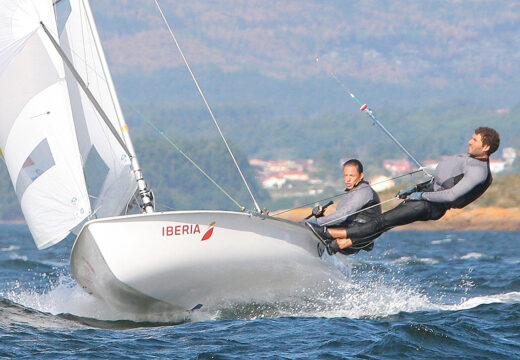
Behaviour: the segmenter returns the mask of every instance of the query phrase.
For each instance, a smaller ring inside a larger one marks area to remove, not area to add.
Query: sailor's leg
[[[429,220],[431,215],[431,205],[426,201],[411,201],[407,202],[403,202],[396,207],[378,216],[369,222],[347,229],[345,236],[355,242],[386,231],[396,226],[403,225],[422,220]]]
[[[437,204],[424,201],[411,201],[401,203],[396,207],[376,217],[367,223],[354,226],[347,229],[325,228],[321,229],[323,237],[326,233],[327,241],[327,250],[334,253],[347,248],[374,240],[384,232],[394,227],[411,223],[417,221],[436,220],[443,216],[446,211],[445,207],[441,204]]]
[[[352,241],[351,239],[343,238],[339,238],[341,239],[336,239],[336,241],[338,245],[339,248],[342,249],[352,246]]]
[[[328,228],[327,230],[328,232],[333,238],[338,239],[347,238],[346,233],[347,235],[347,233],[346,229],[336,228]]]

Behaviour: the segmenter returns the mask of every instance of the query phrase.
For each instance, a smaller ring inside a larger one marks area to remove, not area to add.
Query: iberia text
[[[184,224],[186,225],[164,226],[162,228],[162,235],[163,237],[172,236],[187,235],[196,234],[200,234],[200,226],[197,224],[189,224],[191,225]]]

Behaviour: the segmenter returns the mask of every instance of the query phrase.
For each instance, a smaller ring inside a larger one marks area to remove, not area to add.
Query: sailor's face
[[[343,169],[344,180],[346,188],[350,190],[356,186],[363,178],[364,174],[359,172],[356,166],[354,165],[346,165]]]
[[[468,141],[468,154],[473,156],[477,158],[482,157],[487,157],[487,152],[489,149],[489,145],[483,145],[482,140],[482,138],[480,134],[473,134],[472,138]]]

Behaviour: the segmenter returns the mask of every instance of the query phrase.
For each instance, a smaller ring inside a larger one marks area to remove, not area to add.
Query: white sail
[[[41,27],[40,21],[44,23],[53,34],[58,33],[51,1],[40,1],[20,0],[4,2],[0,8],[0,133],[0,147],[27,223],[38,248],[45,248],[60,241],[91,213],[72,116],[66,82],[63,63]]]
[[[94,217],[102,217],[120,215],[124,210],[129,200],[135,192],[136,188],[135,177],[131,171],[130,159],[112,135],[96,110],[67,68],[66,75],[80,150],[82,155],[88,191],[90,196]],[[88,87],[112,123],[113,127],[121,132],[120,137],[124,138],[122,131],[127,128],[125,123],[92,15],[88,1],[80,0],[62,0],[56,3],[56,13],[61,46]]]

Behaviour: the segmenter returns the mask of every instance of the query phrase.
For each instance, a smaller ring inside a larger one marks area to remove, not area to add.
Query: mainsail
[[[28,225],[38,248],[45,248],[58,242],[89,216],[107,216],[120,214],[136,189],[135,178],[130,170],[130,159],[111,135],[64,65],[62,60],[42,29],[40,22],[44,24],[55,39],[59,38],[65,51],[93,94],[115,124],[117,129],[124,128],[124,121],[88,5],[81,0],[62,0],[56,3],[56,14],[51,0],[19,0],[3,2],[0,12],[0,147]]]

